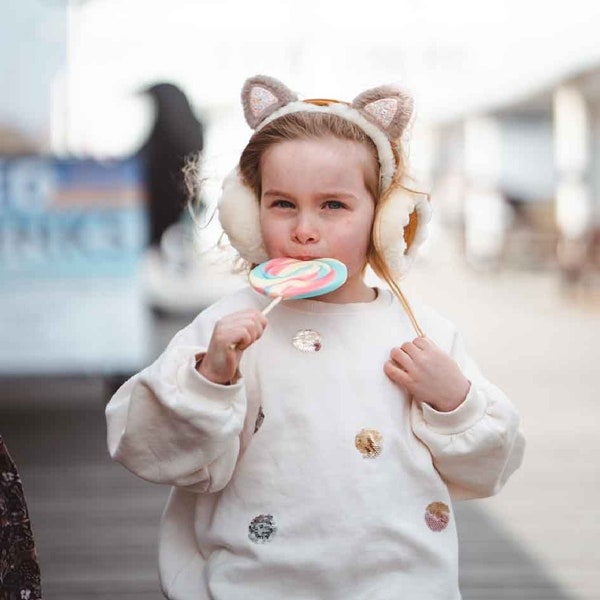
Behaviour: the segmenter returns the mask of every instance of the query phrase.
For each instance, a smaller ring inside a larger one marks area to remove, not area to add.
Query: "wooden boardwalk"
[[[60,382],[29,381],[28,401],[16,408],[14,397],[11,402],[3,402],[12,391],[6,382],[0,382],[0,431],[21,473],[39,554],[45,600],[81,600],[96,599],[119,600],[157,600],[161,598],[156,571],[156,538],[158,522],[168,490],[140,480],[109,459],[105,444],[104,400],[101,381],[93,379]],[[457,506],[461,553],[461,584],[464,600],[567,600],[571,598],[541,566],[485,512],[482,504],[471,502]]]

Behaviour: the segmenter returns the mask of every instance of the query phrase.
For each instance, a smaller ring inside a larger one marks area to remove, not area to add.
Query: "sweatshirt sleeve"
[[[125,382],[112,398],[106,408],[108,446],[111,457],[139,476],[149,481],[183,487],[195,492],[210,492],[222,489],[230,479],[239,454],[241,433],[246,413],[246,397],[242,378],[232,385],[221,385],[210,382],[195,370],[196,355],[206,351],[213,325],[201,316],[176,335],[162,355],[151,365]]]
[[[509,477],[521,464],[525,445],[524,438],[519,428],[520,418],[515,407],[501,390],[484,377],[473,360],[466,354],[461,336],[455,332],[452,347],[451,354],[472,384],[463,403],[451,412],[439,412],[427,404],[421,404],[413,401],[411,409],[412,428],[415,434],[429,449],[433,458],[434,465],[448,486],[451,496],[456,500],[487,497],[496,494],[502,487]]]

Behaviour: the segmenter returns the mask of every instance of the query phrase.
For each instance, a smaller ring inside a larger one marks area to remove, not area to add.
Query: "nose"
[[[304,212],[300,212],[296,219],[292,233],[292,237],[295,242],[302,244],[307,244],[314,243],[319,241],[319,235],[318,226],[313,216]]]

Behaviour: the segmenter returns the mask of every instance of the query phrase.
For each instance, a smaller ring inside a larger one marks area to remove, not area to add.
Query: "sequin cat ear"
[[[352,107],[358,110],[369,120],[377,125],[392,140],[397,140],[401,137],[413,114],[413,100],[410,95],[398,88],[389,86],[380,86],[366,91],[357,96],[352,103]]]
[[[258,75],[247,79],[242,89],[241,96],[244,113],[247,122],[252,129],[256,129],[258,125],[276,110],[289,103],[298,99],[297,95],[293,92],[277,79],[271,77]]]

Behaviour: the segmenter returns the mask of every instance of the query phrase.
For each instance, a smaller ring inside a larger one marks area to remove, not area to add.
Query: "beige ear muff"
[[[431,217],[431,208],[426,194],[413,192],[403,187],[397,187],[384,201],[377,214],[373,229],[374,242],[382,257],[385,261],[392,275],[399,278],[405,275],[414,260],[417,251],[427,237],[427,226]]]
[[[222,188],[222,193],[218,206],[218,215],[221,225],[231,244],[243,259],[250,263],[260,263],[268,259],[264,246],[260,226],[259,200],[251,189],[242,180],[237,167],[225,178]]]

